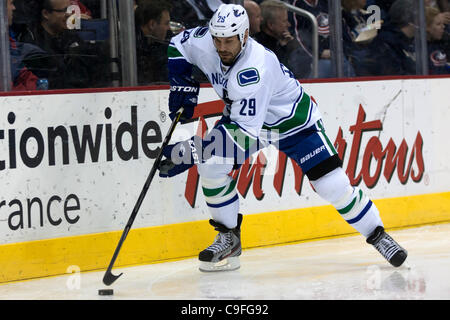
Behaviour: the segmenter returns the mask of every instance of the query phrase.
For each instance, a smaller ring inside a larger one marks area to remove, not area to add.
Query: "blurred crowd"
[[[13,90],[59,89],[72,88],[85,88],[107,86],[110,82],[107,71],[108,65],[106,58],[109,56],[106,41],[86,41],[80,32],[81,27],[75,24],[94,18],[99,15],[98,1],[88,0],[83,0],[83,3],[78,0],[7,0],[11,61],[11,69],[13,81]]]
[[[10,33],[11,70],[13,81],[13,90],[27,90],[108,87],[115,80],[120,82],[120,72],[112,72],[111,63],[120,63],[120,57],[111,57],[109,20],[101,15],[100,0],[6,0]],[[396,75],[416,75],[416,11],[415,0],[342,0],[342,36],[345,77]],[[138,85],[146,85],[167,83],[167,49],[170,37],[186,29],[205,25],[219,5],[230,1],[220,0],[135,0],[134,5]],[[244,5],[250,17],[250,36],[274,52],[282,63],[299,79],[311,78],[313,58],[312,47],[313,34],[311,20],[287,10],[280,1],[270,0],[259,1],[245,0]],[[450,74],[449,54],[449,36],[450,9],[449,0],[425,0],[425,10],[429,74]],[[284,2],[311,13],[317,19],[319,44],[318,78],[328,78],[335,76],[331,63],[330,32],[328,9],[328,0],[286,0]],[[207,81],[198,69],[195,74],[200,80]]]
[[[409,75],[416,75],[415,43],[416,29],[415,15],[417,8],[415,0],[341,0],[342,10],[342,37],[344,60],[344,77],[366,76]],[[253,23],[253,37],[277,54],[281,62],[290,68],[297,78],[311,78],[312,42],[312,23],[306,18],[288,11],[277,1],[268,0],[262,1],[245,0],[244,4]],[[425,9],[429,74],[450,74],[450,67],[448,59],[450,42],[449,37],[450,7],[447,0],[425,0]],[[311,13],[317,18],[319,45],[318,78],[326,78],[335,77],[331,64],[330,31],[328,9],[328,0],[290,0],[285,2]],[[375,16],[379,8],[379,17]]]

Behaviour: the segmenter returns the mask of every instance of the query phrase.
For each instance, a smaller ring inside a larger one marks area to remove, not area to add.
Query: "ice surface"
[[[98,296],[98,289],[106,288],[102,283],[103,271],[97,272],[75,273],[68,275],[11,283],[0,285],[0,299],[50,299],[76,300],[133,299],[193,300],[202,299],[256,299],[260,300],[271,299],[312,299],[316,300],[331,299],[345,300],[388,299],[450,299],[450,224],[439,224],[399,230],[388,231],[408,252],[407,266],[397,268],[391,267],[372,246],[367,244],[362,236],[355,236],[244,250],[241,259],[241,268],[236,271],[217,273],[203,273],[198,270],[198,262],[196,258],[148,265],[114,269],[113,273],[125,272],[111,287],[114,291],[114,296]]]

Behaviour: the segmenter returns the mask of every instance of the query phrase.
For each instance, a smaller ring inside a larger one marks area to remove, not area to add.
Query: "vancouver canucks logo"
[[[233,9],[233,10],[235,17],[238,17],[242,15],[243,13],[244,15],[244,11],[240,12],[239,11],[238,9]]]
[[[258,70],[255,68],[248,68],[238,72],[237,76],[238,84],[241,86],[245,86],[257,83],[259,82],[260,78]]]

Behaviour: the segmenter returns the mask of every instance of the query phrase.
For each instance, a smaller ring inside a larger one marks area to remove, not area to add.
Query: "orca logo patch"
[[[260,78],[258,70],[255,68],[248,68],[238,72],[237,76],[238,84],[241,86],[245,86],[257,83],[259,82]]]

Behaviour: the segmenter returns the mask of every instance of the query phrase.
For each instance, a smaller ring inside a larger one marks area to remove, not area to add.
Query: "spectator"
[[[364,10],[367,4],[367,0],[342,0],[342,15],[344,26],[348,29],[344,30],[344,35],[346,32],[350,39],[353,43],[357,43],[366,42],[372,40],[376,36],[377,32],[376,27],[381,27],[381,20],[376,24],[369,26],[367,22],[371,14]],[[344,41],[346,40],[344,37]]]
[[[414,13],[414,0],[396,0],[389,9],[389,20],[384,24],[376,38],[370,43],[370,53],[362,63],[361,70],[365,70],[363,75],[412,75],[416,73],[415,63],[414,54],[415,56],[414,41],[415,32]]]
[[[364,58],[368,53],[368,44],[374,39],[377,34],[377,27],[382,24],[379,21],[377,25],[368,25],[367,22],[371,14],[364,10],[367,0],[342,0],[342,5],[343,47],[345,59],[349,61],[356,74],[358,74],[360,65],[360,60]]]
[[[311,58],[300,45],[298,41],[290,34],[289,29],[290,24],[288,20],[288,15],[287,10],[283,4],[277,1],[271,0],[266,0],[260,4],[263,20],[261,27],[261,32],[255,35],[255,39],[260,43],[275,53],[281,63],[285,65],[293,74],[297,78],[304,78],[308,77],[311,71]]]
[[[67,9],[70,5],[70,1],[64,0],[42,0],[41,17],[41,25],[43,28],[49,35],[54,36],[62,34],[67,28],[67,19],[69,16]]]
[[[177,0],[173,2],[173,9],[171,13],[173,21],[180,22],[184,24],[187,29],[193,28],[199,26],[206,26],[209,20],[213,14],[224,1],[218,0]]]
[[[381,19],[385,21],[388,17],[388,13],[391,6],[394,2],[396,0],[367,0],[367,4],[368,6],[373,5],[375,5],[379,7],[381,11]],[[449,0],[426,0],[424,1],[425,7],[433,7],[440,10],[442,12],[446,12],[450,11],[450,7]],[[450,19],[450,15],[445,17],[449,19]]]
[[[318,23],[319,41],[319,59],[330,59],[329,29],[328,0],[292,0],[292,5],[309,12],[315,16]],[[298,41],[312,56],[312,24],[307,18],[295,14],[291,14],[290,19],[292,23],[294,32]]]
[[[390,9],[390,8],[395,1],[396,0],[367,0],[367,4],[368,6],[373,5],[377,5],[381,10],[381,18],[384,19],[386,18]],[[438,9],[442,12],[450,11],[450,6],[448,0],[425,0],[425,6],[428,7],[426,6],[434,7]]]
[[[14,5],[13,0],[7,0],[6,6],[7,8],[7,14],[8,22],[8,26],[11,26],[13,22],[13,14],[16,9],[16,7]]]
[[[15,6],[13,22],[13,28],[15,28],[19,25],[29,25],[40,22],[39,16],[35,14],[38,10],[39,5],[38,0],[14,0],[14,6]]]
[[[324,78],[335,77],[331,64],[331,56],[329,36],[329,31],[328,0],[291,0],[293,5],[310,13],[315,16],[318,24],[319,44],[318,64],[319,78]],[[290,21],[292,21],[293,29],[297,39],[308,55],[312,56],[312,25],[310,20],[302,16],[294,14],[290,14]],[[345,76],[354,76],[354,71],[351,65],[345,57],[344,62],[344,72]]]
[[[432,7],[439,10],[442,14],[443,23],[445,24],[445,32],[443,37],[445,40],[448,36],[449,31],[450,33],[450,7],[449,0],[425,0],[425,6],[428,7]]]
[[[70,15],[66,10],[70,5],[70,0],[40,0],[38,13],[40,18],[40,22],[28,28],[26,32],[18,35],[18,41],[34,44],[42,49],[46,52],[51,63],[51,68],[48,75],[49,89],[78,88],[85,88],[95,86],[94,80],[98,70],[104,59],[98,55],[96,51],[91,52],[91,47],[89,47],[74,33],[69,31],[67,20]]]
[[[262,20],[261,11],[259,4],[254,1],[250,0],[245,0],[244,3],[244,7],[246,10],[249,17],[249,21],[250,25],[249,33],[252,37],[256,34],[260,32],[261,28],[261,24]]]
[[[448,63],[447,56],[444,49],[443,38],[445,27],[444,20],[444,16],[438,9],[431,7],[426,7],[425,14],[426,18],[427,40],[429,59],[429,74],[446,74],[450,73],[450,69]]]
[[[100,19],[101,17],[101,13],[102,1],[96,0],[81,0],[83,6],[86,7],[87,11],[89,11],[90,15],[92,19]],[[108,1],[106,1],[102,4],[107,4]]]
[[[170,30],[170,17],[171,5],[164,0],[141,0],[138,4],[135,12],[136,30],[136,45],[138,72],[138,85],[146,85],[157,82],[168,82],[167,65],[167,52],[168,44],[167,37]]]
[[[385,21],[388,19],[388,13],[390,8],[394,2],[396,0],[367,0],[367,6],[375,5],[379,8],[380,8],[381,19]]]
[[[35,90],[37,85],[38,77],[31,71],[26,67],[25,62],[27,56],[29,57],[33,50],[31,45],[27,47],[17,43],[14,32],[11,28],[13,21],[13,13],[16,9],[14,3],[13,5],[13,0],[7,0],[7,8],[8,24],[10,28],[9,33],[11,66],[12,86],[13,91]],[[38,51],[38,48],[34,48],[34,52]]]
[[[450,11],[450,5],[448,1],[449,0],[425,0],[425,6],[428,7],[432,7],[439,10],[441,12],[446,12]]]

